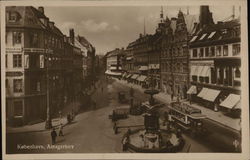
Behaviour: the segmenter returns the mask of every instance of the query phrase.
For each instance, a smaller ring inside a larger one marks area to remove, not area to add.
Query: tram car
[[[115,108],[114,110],[113,108],[111,115],[110,113],[109,117],[112,121],[116,121],[120,119],[124,119],[127,118],[130,111],[130,106],[128,105],[123,105],[125,106],[120,106]]]
[[[169,117],[169,121],[176,125],[179,128],[185,131],[187,131],[191,133],[193,135],[202,135],[206,133],[208,131],[204,128],[202,119],[208,118],[204,115],[202,114],[200,109],[195,108],[187,104],[179,102],[172,102],[169,107],[169,113],[168,111]]]

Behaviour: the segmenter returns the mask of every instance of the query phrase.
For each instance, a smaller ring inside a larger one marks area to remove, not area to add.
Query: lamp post
[[[46,96],[47,100],[47,110],[45,126],[46,129],[51,129],[52,127],[52,123],[50,113],[50,109],[49,94],[49,61],[52,60],[48,57],[46,57],[46,71],[47,87],[47,98]]]

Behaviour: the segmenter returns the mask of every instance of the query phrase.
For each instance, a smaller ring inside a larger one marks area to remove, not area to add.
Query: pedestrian
[[[63,133],[63,126],[64,125],[60,124],[59,131],[59,136],[64,136]]]
[[[93,103],[93,109],[96,109],[96,102],[95,101],[91,102]]]
[[[71,123],[71,115],[69,114],[67,114],[67,119],[68,123]]]
[[[101,89],[102,91],[103,94],[103,85]]]
[[[75,116],[74,108],[73,110],[72,108],[71,117],[72,115],[72,120],[74,120]]]
[[[239,146],[240,144],[238,140],[236,138],[233,142],[234,148],[235,148],[235,152],[239,152],[240,151]]]
[[[56,132],[54,127],[52,131],[51,132],[52,144],[53,146],[56,142],[57,133]]]
[[[173,93],[171,93],[171,101],[173,101],[173,97],[174,97]]]

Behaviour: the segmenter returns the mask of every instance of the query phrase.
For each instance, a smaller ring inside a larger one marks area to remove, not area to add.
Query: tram
[[[208,118],[206,117],[207,116],[202,114],[200,109],[195,108],[187,104],[179,102],[172,102],[169,107],[169,114],[168,112],[169,121],[176,125],[179,128],[186,131],[191,131],[192,134],[199,135],[203,134],[207,131],[206,130],[203,126],[202,118],[203,119]]]

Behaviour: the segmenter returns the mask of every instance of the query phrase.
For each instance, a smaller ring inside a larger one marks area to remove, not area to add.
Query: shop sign
[[[6,72],[6,76],[12,77],[17,76],[22,76],[24,74],[21,72]]]
[[[13,48],[6,48],[6,53],[18,53],[22,52],[22,48],[20,47],[21,48],[17,48],[11,47]]]

